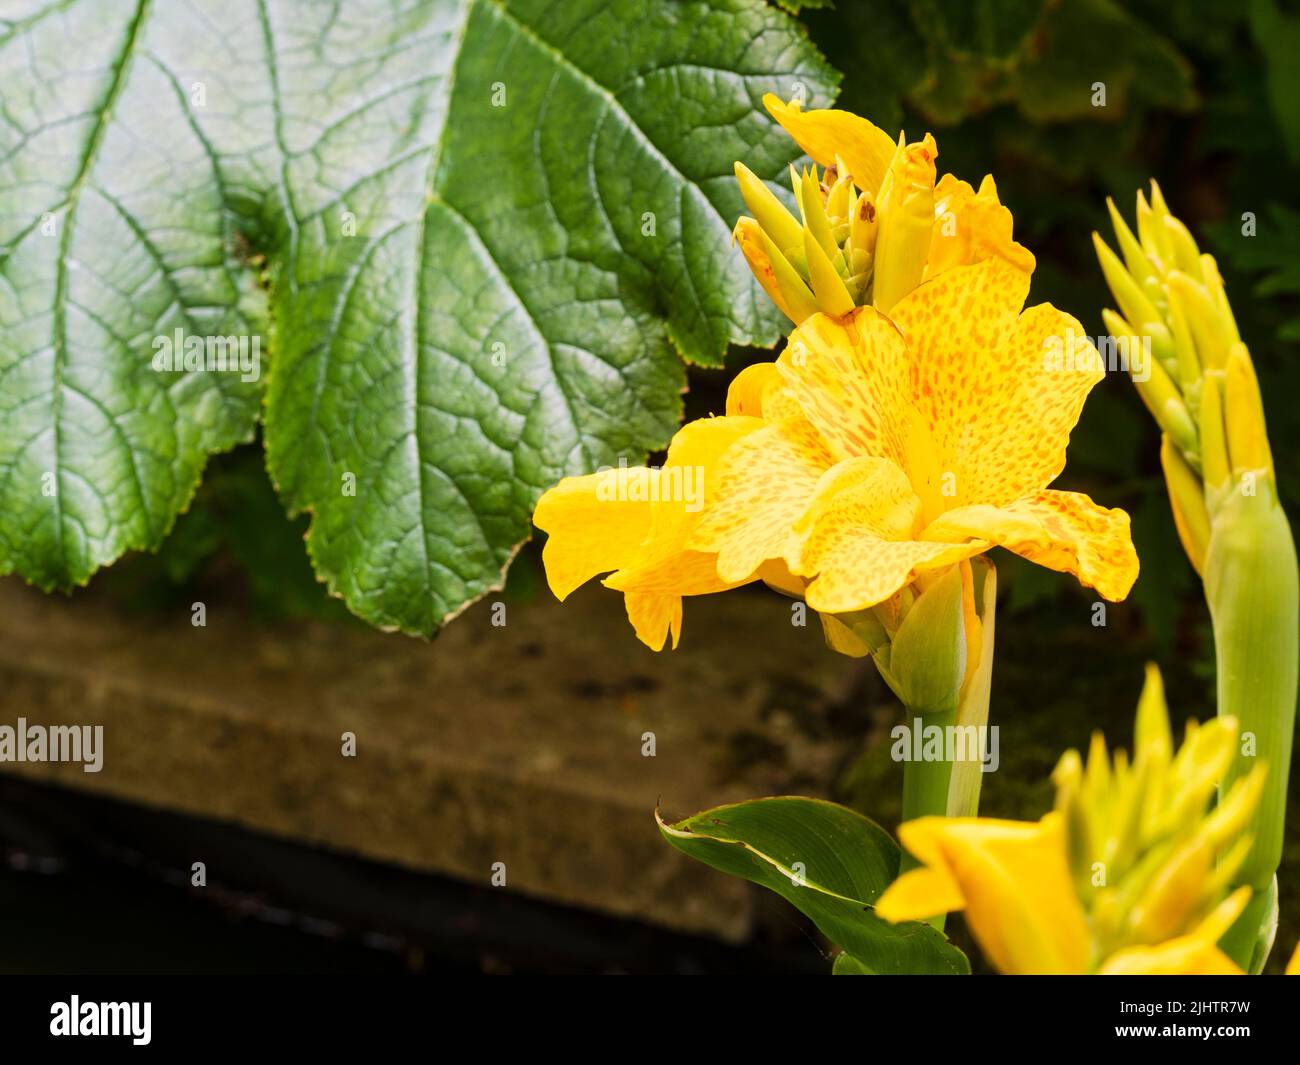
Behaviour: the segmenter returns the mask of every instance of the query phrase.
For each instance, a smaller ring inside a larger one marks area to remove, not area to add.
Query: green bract
[[[289,510],[315,513],[308,542],[319,576],[372,624],[426,634],[500,581],[544,486],[665,444],[680,417],[684,358],[716,366],[729,342],[774,343],[780,320],[729,248],[731,223],[742,208],[731,165],[742,154],[763,177],[776,177],[792,157],[788,139],[760,113],[762,92],[800,93],[828,104],[835,78],[792,20],[757,0],[665,4],[644,0],[434,0],[403,6],[376,2],[80,0],[0,25],[0,80],[5,86],[0,151],[0,572],[15,571],[44,588],[75,586],[130,549],[157,547],[192,495],[208,455],[252,437],[261,410],[270,471]],[[257,341],[261,361],[253,372],[154,369],[158,348],[189,337]]]

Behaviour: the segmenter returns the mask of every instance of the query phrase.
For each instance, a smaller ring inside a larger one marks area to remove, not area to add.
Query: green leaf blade
[[[932,926],[918,922],[891,924],[877,917],[871,906],[898,873],[899,847],[882,828],[848,808],[820,800],[797,797],[774,797],[715,808],[670,825],[656,815],[663,838],[682,852],[718,870],[754,882],[782,896],[812,920],[823,934],[853,957],[859,967],[881,973],[969,974],[969,960]]]

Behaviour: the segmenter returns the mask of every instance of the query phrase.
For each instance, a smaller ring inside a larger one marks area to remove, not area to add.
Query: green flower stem
[[[1269,904],[1264,900],[1281,857],[1297,695],[1297,673],[1300,660],[1300,580],[1292,531],[1267,479],[1263,479],[1252,496],[1235,487],[1214,510],[1205,570],[1205,591],[1212,618],[1216,649],[1218,713],[1237,717],[1243,742],[1222,786],[1224,792],[1263,758],[1268,762],[1268,775],[1253,826],[1255,842],[1237,879],[1257,891],[1256,899],[1225,940],[1225,948],[1242,967],[1248,969]]]
[[[902,823],[927,816],[949,816],[949,798],[954,766],[952,760],[909,760],[904,763],[902,804]],[[955,706],[948,709],[907,707],[907,725],[911,729],[938,727],[946,732],[949,726],[957,724],[958,714]],[[917,861],[904,849],[900,872],[916,867]]]
[[[957,726],[983,741],[974,756],[954,763],[950,781],[946,814],[951,817],[974,817],[978,812],[980,791],[985,770],[984,745],[988,739],[989,705],[994,654],[995,616],[997,586],[996,569],[990,561],[980,558],[972,563],[975,586],[974,592],[981,622],[980,662],[964,689],[957,711]]]
[[[980,661],[969,679],[959,687],[956,699],[924,706],[907,704],[907,722],[910,729],[938,727],[946,739],[950,726],[954,726],[954,759],[906,761],[904,767],[902,818],[904,822],[925,816],[969,817],[977,814],[982,781],[994,646],[994,631],[996,592],[996,569],[985,559],[976,559],[972,565],[974,593],[980,619],[979,648],[967,647],[960,657],[962,673],[969,655],[978,652]],[[899,871],[904,872],[918,864],[915,859],[905,851]],[[944,668],[937,662],[930,665],[937,672]]]

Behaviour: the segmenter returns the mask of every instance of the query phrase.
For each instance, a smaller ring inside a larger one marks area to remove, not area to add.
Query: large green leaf
[[[542,489],[559,478],[662,447],[679,420],[685,359],[718,365],[728,343],[774,343],[781,323],[730,246],[729,228],[742,207],[730,173],[736,157],[774,177],[792,156],[791,145],[758,106],[766,90],[829,104],[836,79],[790,18],[757,0],[412,0],[259,0],[47,0],[0,19],[0,573],[15,570],[45,588],[77,584],[130,548],[155,547],[192,496],[208,454],[250,437],[263,400],[269,468],[290,511],[313,512],[308,544],[320,576],[362,616],[381,626],[426,634],[500,581]],[[269,383],[220,372],[156,373],[153,343],[178,329],[194,336],[258,337],[270,359]]]
[[[970,972],[968,959],[932,926],[915,921],[893,925],[877,917],[871,906],[898,873],[900,852],[897,844],[881,827],[849,808],[821,800],[799,797],[773,797],[718,807],[670,825],[656,815],[663,838],[679,850],[720,871],[752,881],[775,892],[806,914],[831,941],[854,957],[836,965],[837,972],[966,974]]]

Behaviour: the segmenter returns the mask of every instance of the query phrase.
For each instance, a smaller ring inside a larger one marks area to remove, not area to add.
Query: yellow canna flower
[[[543,554],[550,586],[561,599],[595,574],[615,570],[603,583],[626,594],[628,613],[641,639],[656,650],[680,635],[682,596],[721,591],[760,579],[822,613],[831,647],[854,656],[874,651],[866,609],[883,603],[890,636],[912,601],[941,571],[999,545],[1052,569],[1069,572],[1110,599],[1124,598],[1138,574],[1126,513],[1099,507],[1086,496],[1047,488],[1064,467],[1066,442],[1088,392],[1102,375],[1094,357],[1065,372],[1043,354],[1083,334],[1075,320],[1045,304],[1020,314],[1029,276],[1000,259],[950,270],[899,302],[892,321],[866,306],[841,319],[815,314],[798,330],[777,362],[751,366],[731,384],[726,416],[691,423],[676,434],[663,469],[609,470],[566,480],[543,495],[533,520],[551,536]]]
[[[897,303],[890,319],[865,306],[839,319],[818,313],[798,328],[768,376],[763,425],[739,439],[721,458],[709,504],[688,540],[693,549],[717,554],[717,573],[724,582],[740,581],[770,560],[781,560],[807,584],[807,603],[822,613],[847,614],[883,603],[926,576],[1000,545],[1046,567],[1072,573],[1111,600],[1123,599],[1136,578],[1138,562],[1130,540],[1128,515],[1096,506],[1087,496],[1047,488],[1064,468],[1066,443],[1089,391],[1102,376],[1094,348],[1069,371],[1056,367],[1044,353],[1082,341],[1083,330],[1073,318],[1045,304],[1021,313],[1029,276],[1000,258],[948,270]]]
[[[1181,749],[1173,751],[1160,676],[1152,665],[1139,707],[1132,762],[1120,752],[1110,759],[1100,736],[1095,736],[1086,761],[1075,751],[1066,752],[1055,771],[1056,808],[1036,823],[974,818],[925,817],[900,826],[900,840],[922,866],[904,874],[877,900],[876,913],[890,921],[921,919],[964,909],[969,928],[990,962],[1001,972],[1016,974],[1229,974],[1242,972],[1216,945],[1250,900],[1250,888],[1228,889],[1251,841],[1243,830],[1260,798],[1265,770],[1259,765],[1210,809],[1215,790],[1231,762],[1237,739],[1236,720],[1222,716],[1201,727],[1191,722]]]
[[[761,179],[737,162],[737,180],[753,217],[741,218],[734,233],[749,265],[777,306],[798,325],[817,310],[839,316],[856,306],[871,305],[885,313],[922,281],[954,267],[998,256],[1031,273],[1034,257],[1012,239],[1012,215],[1000,202],[992,176],[985,177],[979,191],[947,174],[936,184],[937,145],[931,135],[911,144],[901,135],[897,142],[864,118],[839,110],[803,111],[798,103],[784,103],[769,93],[763,101],[776,120],[823,169],[791,174],[799,218],[792,215]]]

